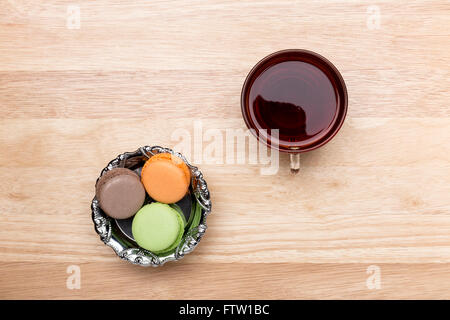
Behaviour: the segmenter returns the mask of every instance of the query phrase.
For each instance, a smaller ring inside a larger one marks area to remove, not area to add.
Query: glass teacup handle
[[[290,169],[291,173],[295,175],[296,174],[299,172],[300,168],[300,153],[290,153]]]

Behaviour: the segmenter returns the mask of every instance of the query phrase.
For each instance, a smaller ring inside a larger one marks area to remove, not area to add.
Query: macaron
[[[176,248],[180,242],[184,233],[185,221],[179,212],[167,204],[155,202],[144,206],[138,211],[133,219],[132,226],[132,233],[135,240],[139,246],[156,254],[165,253]]]
[[[146,190],[150,197],[161,203],[174,203],[182,199],[187,193],[190,183],[190,170],[182,159],[169,153],[159,153],[147,160],[142,169],[141,176],[141,180]]]
[[[142,206],[145,200],[145,190],[137,174],[130,169],[122,168],[115,168],[108,171],[99,178],[96,185],[96,197],[102,210],[109,216],[116,219],[126,219],[134,215]]]
[[[188,192],[181,200],[176,203],[169,205],[178,211],[184,219],[186,225],[189,225],[192,220],[194,215],[192,207],[193,207],[191,194]],[[133,217],[126,219],[114,219],[116,225],[123,235],[130,240],[136,242],[132,234],[132,225]]]

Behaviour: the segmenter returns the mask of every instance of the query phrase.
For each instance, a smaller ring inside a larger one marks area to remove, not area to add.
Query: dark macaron
[[[144,202],[146,193],[138,175],[131,170],[124,168],[114,168],[101,176],[96,185],[96,196],[103,211],[109,216],[116,219],[126,219],[134,215],[142,206]]]

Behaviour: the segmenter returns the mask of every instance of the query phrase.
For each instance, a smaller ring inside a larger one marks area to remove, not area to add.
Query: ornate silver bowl
[[[133,152],[125,152],[109,162],[107,166],[102,170],[99,178],[108,171],[114,168],[121,167],[129,168],[135,170],[141,168],[147,159],[152,155],[159,153],[170,153],[177,156],[183,160],[191,171],[191,183],[189,188],[192,196],[195,200],[193,205],[199,206],[199,211],[201,208],[201,217],[198,225],[190,227],[185,233],[179,245],[173,253],[163,256],[159,256],[132,243],[115,226],[113,219],[107,216],[102,210],[99,205],[98,201],[95,196],[91,203],[92,217],[96,231],[100,238],[106,245],[111,247],[118,256],[122,259],[141,266],[151,266],[155,267],[160,266],[169,261],[181,259],[187,254],[194,250],[207,230],[206,218],[211,213],[211,203],[209,190],[201,172],[197,167],[191,165],[183,155],[170,149],[157,146],[144,146]]]

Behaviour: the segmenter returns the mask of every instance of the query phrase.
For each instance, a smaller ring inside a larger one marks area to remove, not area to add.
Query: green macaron
[[[139,246],[156,254],[164,253],[174,249],[178,246],[183,236],[185,224],[185,221],[179,212],[167,204],[155,202],[144,206],[136,213],[132,223],[132,233],[135,240]]]

